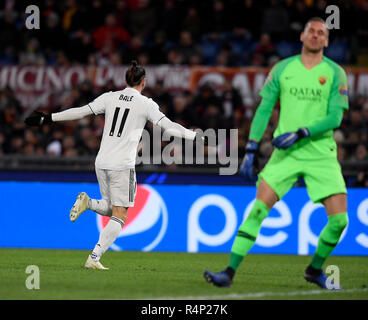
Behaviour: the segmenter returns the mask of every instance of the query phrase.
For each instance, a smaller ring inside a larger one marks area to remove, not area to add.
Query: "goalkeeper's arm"
[[[257,179],[258,168],[257,159],[256,155],[259,141],[261,140],[266,129],[272,113],[277,97],[275,96],[272,98],[265,98],[263,97],[261,102],[258,107],[252,122],[249,136],[249,140],[245,148],[246,153],[239,169],[240,174],[249,182],[255,182]]]
[[[258,107],[252,122],[249,136],[249,140],[252,141],[259,142],[262,138],[267,127],[277,98],[269,99],[271,98],[262,98],[261,102]]]
[[[323,119],[316,123],[312,125],[307,127],[308,130],[310,134],[310,136],[314,136],[322,134],[330,130],[332,130],[338,128],[342,122],[344,110],[343,107],[336,107],[332,108],[329,108],[327,115]]]
[[[301,139],[322,134],[326,132],[336,128],[340,126],[343,117],[344,107],[335,107],[333,108],[329,108],[326,117],[311,126],[300,128],[295,132],[288,132],[281,135],[277,137],[272,140],[272,144],[277,148],[282,149],[288,148]]]

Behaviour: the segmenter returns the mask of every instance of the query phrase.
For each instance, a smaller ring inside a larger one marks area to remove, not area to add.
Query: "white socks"
[[[94,199],[90,199],[88,204],[88,208],[93,211],[101,215],[111,217],[112,215],[112,208],[110,204],[104,199],[98,200]]]
[[[112,216],[110,220],[103,230],[101,231],[99,239],[91,255],[91,258],[95,261],[99,261],[103,253],[108,250],[111,245],[113,244],[120,232],[124,224],[124,222],[118,218],[114,216]]]
[[[101,231],[99,239],[90,257],[95,261],[99,261],[104,252],[108,250],[111,245],[113,244],[120,232],[122,227],[123,227],[124,223],[123,221],[116,217],[112,216],[112,208],[110,204],[104,199],[98,200],[94,199],[90,199],[88,204],[88,208],[93,211],[103,216],[107,216],[111,217],[110,221],[107,224],[103,230]]]

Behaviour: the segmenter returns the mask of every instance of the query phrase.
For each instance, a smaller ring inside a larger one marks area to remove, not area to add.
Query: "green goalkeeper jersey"
[[[302,63],[300,54],[279,62],[273,67],[265,82],[260,94],[264,99],[271,102],[267,108],[271,108],[271,113],[275,103],[279,98],[280,102],[280,112],[278,125],[274,133],[274,137],[278,136],[284,133],[296,131],[303,127],[312,128],[326,117],[328,113],[348,108],[347,78],[344,70],[338,65],[330,59],[323,57],[322,61],[311,69],[307,69]],[[337,156],[336,144],[333,138],[333,130],[331,129],[319,134],[315,134],[311,130],[311,137],[302,139],[289,148],[281,151],[300,159],[318,159]]]

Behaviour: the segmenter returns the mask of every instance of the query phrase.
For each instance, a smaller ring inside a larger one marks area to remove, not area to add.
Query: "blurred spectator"
[[[359,161],[361,161],[368,160],[368,156],[367,147],[363,144],[359,144],[356,149],[353,156],[352,155],[352,160]]]
[[[277,52],[272,42],[270,37],[268,33],[263,33],[260,38],[260,40],[256,47],[253,55],[252,62],[253,65],[262,66],[270,66],[272,61],[271,59],[275,57],[278,57]]]
[[[194,119],[195,117],[192,111],[188,106],[184,97],[180,95],[178,95],[174,97],[173,102],[172,111],[170,114],[171,119],[172,117],[172,121],[178,122],[180,124],[186,127],[192,126],[195,121]]]
[[[229,30],[230,24],[231,24],[229,20],[230,18],[228,13],[222,0],[214,0],[209,15],[208,23],[205,25],[207,33],[216,32],[225,32]]]
[[[353,185],[355,187],[368,188],[368,173],[363,171],[358,173],[357,178]]]
[[[219,66],[224,66],[231,67],[238,66],[240,58],[239,55],[232,50],[232,44],[229,42],[225,42],[221,47],[220,51],[216,57],[216,64]]]
[[[107,11],[103,0],[92,0],[88,8],[88,19],[86,19],[86,27],[90,30],[94,30],[104,24],[104,18],[106,15]],[[121,14],[119,10],[117,10],[117,14],[119,14],[119,20],[118,18],[119,25],[122,25],[121,16]],[[116,4],[118,8],[118,6],[121,1],[117,1]]]
[[[167,56],[167,62],[171,65],[181,65],[183,62],[183,56],[180,51],[179,52],[176,48],[172,48],[168,51]]]
[[[6,141],[6,137],[4,133],[0,131],[0,155],[4,155],[3,154],[7,153]]]
[[[156,25],[156,11],[154,6],[152,5],[150,0],[141,0],[137,1],[138,7],[137,9],[132,11],[129,15],[130,19],[129,30],[132,35],[137,36],[144,38],[152,35],[155,29]]]
[[[68,49],[68,55],[71,56],[74,61],[77,62],[84,64],[88,64],[88,59],[89,53],[93,52],[94,48],[91,35],[89,32],[80,31],[75,33],[73,38],[69,41],[71,41],[71,47],[69,51]]]
[[[182,23],[182,27],[181,29],[188,31],[193,37],[196,41],[199,37],[201,33],[202,27],[202,20],[199,16],[198,11],[198,9],[194,7],[189,7],[187,11],[186,15]]]
[[[56,12],[50,12],[46,17],[46,22],[40,30],[41,34],[39,39],[43,49],[46,49],[46,51],[57,51],[66,47],[66,39],[65,34],[63,30],[60,25],[60,18]]]
[[[201,52],[199,47],[194,44],[191,33],[187,31],[182,31],[180,34],[180,38],[178,46],[176,47],[176,51],[180,52],[181,55],[183,59],[182,63],[185,64],[189,64],[189,60],[190,61],[192,56],[201,56]]]
[[[147,51],[147,50],[144,46],[144,44],[143,39],[139,36],[137,35],[132,37],[130,42],[128,46],[123,51],[123,55],[122,53],[123,58],[122,60],[123,64],[130,64],[132,60],[137,60],[138,56]]]
[[[194,99],[192,103],[194,110],[197,115],[197,119],[200,127],[204,129],[211,128],[219,128],[221,119],[222,109],[222,102],[220,98],[216,96],[214,87],[210,83],[206,83],[200,87],[198,95]]]
[[[175,41],[177,38],[181,27],[178,21],[180,21],[180,12],[177,7],[174,0],[164,0],[164,5],[159,11],[159,29],[162,29],[166,35],[169,41]]]
[[[305,1],[301,0],[296,0],[298,1],[293,2],[291,7],[290,8],[289,20],[290,32],[290,40],[295,42],[299,41],[300,34],[303,30],[305,25],[309,18],[310,17],[312,16],[307,6],[306,5]]]
[[[35,38],[31,38],[27,43],[24,51],[20,52],[19,57],[19,64],[24,65],[36,65],[40,66],[45,64],[45,59],[43,54],[39,46],[39,41]]]
[[[7,46],[11,46],[15,48],[19,48],[20,43],[19,42],[20,36],[20,32],[17,27],[16,22],[17,16],[18,18],[18,14],[16,11],[8,10],[10,11],[5,11],[3,12],[3,16],[0,15],[0,47],[3,48]]]
[[[73,136],[64,136],[62,142],[62,152],[64,156],[67,155],[71,156],[75,154],[76,154],[75,145],[75,140]]]
[[[70,66],[70,62],[65,53],[61,51],[60,50],[57,54],[56,58],[55,65],[61,67],[68,67]]]
[[[6,106],[10,105],[14,106],[16,109],[17,114],[21,114],[23,111],[23,109],[20,102],[19,101],[15,96],[13,90],[8,86],[0,90],[0,113]]]
[[[366,1],[361,1],[359,9],[357,12],[356,19],[358,39],[359,45],[366,47],[368,46],[368,18],[367,20],[368,12],[368,2]]]
[[[360,132],[366,128],[365,125],[364,121],[361,115],[360,109],[356,107],[352,107],[349,113],[349,118],[346,130],[348,135],[347,140],[350,143],[358,143],[360,139],[359,136]]]
[[[129,18],[130,16],[130,10],[128,5],[127,0],[117,0],[116,2],[116,6],[114,11],[117,19],[117,24],[124,27],[126,30],[129,26],[130,22]],[[103,16],[101,13],[100,14],[100,16]]]
[[[149,52],[151,64],[163,64],[167,62],[165,57],[166,53],[166,35],[164,31],[160,30],[154,34],[153,44],[151,47]]]
[[[101,50],[104,52],[111,52],[116,50],[123,44],[128,44],[131,38],[126,29],[122,27],[117,25],[116,16],[111,13],[106,16],[104,25],[99,27],[93,34],[93,42],[94,46],[97,50]]]
[[[254,0],[240,0],[234,10],[233,15],[233,26],[237,28],[242,28],[249,31],[253,35],[254,39],[259,37],[260,22],[262,18],[261,14],[261,10],[256,5]]]
[[[242,99],[238,91],[232,85],[230,81],[226,81],[223,88],[221,98],[223,105],[222,109],[224,113],[223,114],[225,122],[224,124],[224,128],[228,128],[229,129],[233,127],[234,120],[234,116],[238,113],[237,112],[243,108],[243,104]]]
[[[84,80],[79,86],[79,101],[77,102],[79,106],[85,105],[89,103],[94,95],[94,91],[92,83],[90,80]]]
[[[358,11],[354,4],[354,0],[339,0],[336,4],[340,10],[340,25],[345,27],[340,28],[339,30],[335,30],[331,33],[333,37],[335,33],[340,36],[351,39],[355,42],[357,41],[356,37],[357,25],[357,19]]]
[[[85,19],[85,15],[82,8],[78,3],[76,0],[66,0],[65,3],[65,9],[64,14],[62,17],[62,27],[65,31],[72,32],[82,29],[86,24],[86,20],[87,22],[89,18]]]
[[[171,109],[173,100],[172,97],[167,91],[164,87],[164,84],[162,80],[157,80],[153,89],[154,95],[153,93],[152,99],[157,102],[160,106],[160,107],[164,106],[168,112]]]
[[[337,152],[337,157],[338,161],[342,161],[347,160],[347,156],[346,149],[342,146],[344,145],[338,145]]]
[[[289,17],[285,7],[280,4],[280,0],[270,0],[270,6],[267,6],[263,12],[261,32],[270,34],[273,41],[280,41],[281,39],[285,39],[286,33],[288,29],[289,21]]]
[[[312,16],[316,16],[320,17],[324,19],[326,15],[327,0],[316,0],[312,9]]]
[[[62,127],[57,127],[52,133],[52,134],[51,138],[46,147],[46,151],[48,155],[55,156],[60,156],[62,153],[62,141],[64,134],[61,128]]]

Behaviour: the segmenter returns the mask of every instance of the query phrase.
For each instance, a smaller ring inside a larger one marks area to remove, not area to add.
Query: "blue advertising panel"
[[[113,250],[125,250],[199,252],[229,252],[238,228],[249,212],[255,197],[256,187],[240,186],[172,185],[157,185],[139,184],[135,207],[129,209],[127,222],[112,247]],[[69,211],[79,192],[84,191],[92,198],[100,199],[99,187],[97,183],[14,182],[4,181],[0,183],[1,205],[0,212],[1,222],[0,247],[39,248],[92,249],[98,239],[100,230],[105,226],[109,219],[90,211],[83,213],[76,222],[69,222]],[[305,188],[293,188],[282,200],[277,203],[263,223],[255,245],[250,252],[255,253],[294,254],[304,255],[314,253],[319,233],[327,222],[327,217],[324,208],[311,202]],[[338,255],[368,255],[368,189],[348,189],[348,206],[349,224],[333,254]]]

